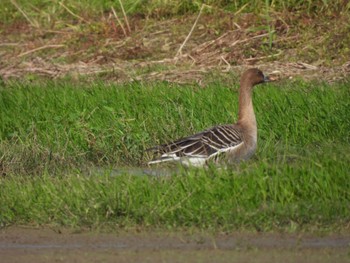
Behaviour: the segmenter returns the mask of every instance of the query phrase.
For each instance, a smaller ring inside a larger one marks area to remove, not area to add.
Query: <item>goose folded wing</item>
[[[216,126],[197,134],[174,141],[170,143],[157,146],[149,149],[153,151],[158,154],[177,157],[194,156],[203,157],[207,158],[213,155],[215,155],[221,152],[224,152],[242,143],[241,133],[237,130],[235,125],[219,125],[221,126]]]

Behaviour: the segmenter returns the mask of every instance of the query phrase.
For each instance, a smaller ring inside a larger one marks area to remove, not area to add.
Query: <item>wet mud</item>
[[[179,232],[155,232],[117,231],[113,233],[81,232],[76,232],[69,230],[42,228],[32,228],[11,227],[0,230],[0,262],[142,262],[350,262],[350,235],[328,235],[324,236],[301,234],[238,233],[220,234],[215,234]]]

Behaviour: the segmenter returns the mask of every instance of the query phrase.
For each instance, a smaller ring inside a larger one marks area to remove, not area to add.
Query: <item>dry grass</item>
[[[317,18],[306,15],[270,12],[268,19],[253,14],[233,13],[203,5],[198,14],[162,20],[132,16],[128,18],[124,11],[122,21],[113,8],[98,18],[87,19],[70,11],[72,16],[77,20],[77,24],[68,24],[55,28],[45,28],[41,26],[33,26],[34,21],[29,18],[19,23],[14,23],[1,32],[0,49],[0,75],[3,80],[18,78],[33,80],[39,76],[50,78],[60,78],[68,75],[75,77],[101,78],[115,82],[128,82],[134,80],[163,80],[171,82],[186,83],[194,82],[205,83],[208,72],[215,72],[223,76],[232,71],[238,74],[247,67],[256,66],[270,72],[274,72],[285,78],[300,76],[309,79],[322,79],[328,81],[333,81],[346,78],[350,71],[349,51],[350,39],[345,29],[350,19],[347,14]],[[330,28],[337,28],[335,33]]]

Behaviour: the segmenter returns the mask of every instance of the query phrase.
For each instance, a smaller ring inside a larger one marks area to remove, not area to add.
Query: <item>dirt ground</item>
[[[350,235],[311,236],[304,234],[233,233],[212,235],[203,233],[192,234],[187,232],[146,232],[126,231],[110,233],[99,233],[87,231],[78,232],[69,230],[42,228],[32,228],[11,227],[0,230],[0,262],[129,262],[350,262]]]

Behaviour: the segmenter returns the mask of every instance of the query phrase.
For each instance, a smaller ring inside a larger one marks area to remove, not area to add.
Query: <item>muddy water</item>
[[[69,230],[40,228],[36,229],[12,227],[0,230],[0,262],[350,262],[350,235],[314,236],[303,235],[236,233],[213,235],[201,233],[192,234],[186,233],[142,232],[138,233],[133,231],[129,232],[101,233],[82,232],[78,233]]]

